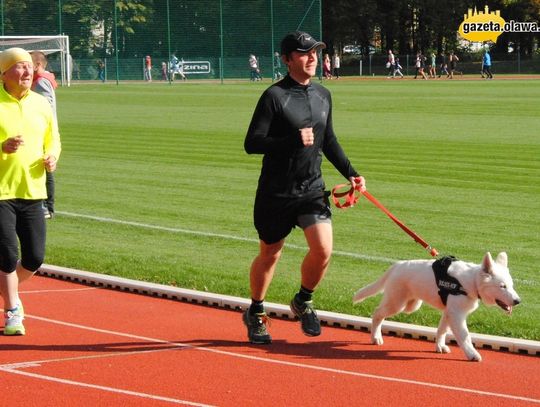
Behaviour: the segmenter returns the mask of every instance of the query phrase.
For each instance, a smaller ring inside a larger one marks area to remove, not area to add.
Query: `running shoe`
[[[298,305],[297,300],[293,299],[290,304],[290,308],[293,313],[300,319],[301,323],[302,330],[306,336],[319,336],[321,333],[321,327],[320,322],[315,311],[313,307],[312,301],[308,301]]]
[[[4,331],[4,335],[10,336],[15,335],[25,335],[25,329],[23,323],[24,316],[19,308],[15,308],[14,310],[10,310],[4,313],[5,321]]]
[[[253,344],[270,344],[272,341],[272,339],[265,326],[269,323],[269,319],[265,313],[250,314],[248,309],[243,313],[243,321],[247,328],[249,341]]]
[[[20,315],[24,320],[25,313],[24,312],[24,308],[22,302],[19,297],[19,299],[17,303],[17,308]]]

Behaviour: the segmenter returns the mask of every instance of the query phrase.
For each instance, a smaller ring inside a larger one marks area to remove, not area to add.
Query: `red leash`
[[[437,249],[433,248],[424,240],[399,220],[374,197],[364,188],[362,190],[357,182],[357,187],[353,187],[348,184],[340,184],[332,189],[332,196],[335,206],[343,209],[354,206],[358,202],[359,198],[363,195],[382,211],[404,231],[429,252],[431,256],[436,257],[438,253]],[[337,191],[345,187],[349,187],[347,191]],[[340,203],[339,199],[345,197],[344,201]]]

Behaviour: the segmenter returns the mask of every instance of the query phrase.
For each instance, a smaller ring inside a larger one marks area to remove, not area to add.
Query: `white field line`
[[[165,231],[173,233],[193,235],[206,237],[221,238],[227,240],[233,240],[254,243],[259,243],[258,239],[244,237],[226,234],[222,234],[178,228],[173,228],[156,225],[148,224],[132,221],[127,221],[111,218],[60,211],[54,212],[66,216],[88,219],[106,223],[111,223],[131,226],[155,230]],[[373,256],[350,252],[334,250],[332,255],[335,255],[391,264],[399,260],[386,257]],[[540,284],[538,281],[524,280],[514,278],[514,282],[522,284],[535,286]],[[292,249],[306,251],[308,247],[286,243],[285,246]]]
[[[41,317],[28,315],[27,317],[42,321],[66,326],[81,329],[140,340],[156,343],[165,344],[181,348],[187,348],[231,357],[251,360],[266,363],[270,363],[304,369],[328,372],[334,374],[366,378],[383,381],[403,383],[419,386],[480,395],[498,398],[530,402],[540,404],[540,399],[536,399],[508,394],[490,392],[479,390],[433,383],[365,373],[325,367],[256,356],[209,348],[174,342],[115,331],[108,330]],[[10,368],[4,368],[0,366],[0,370],[21,374],[26,374]],[[98,386],[82,384],[81,385],[111,391],[109,388]],[[63,381],[63,379],[50,378],[47,376],[42,376],[47,380]],[[37,363],[35,362],[20,363],[22,367]],[[129,392],[125,394],[140,395],[140,393],[133,392]],[[66,381],[70,384],[79,385],[78,382]],[[40,377],[40,375],[27,374],[35,377]]]
[[[62,211],[58,211],[54,213],[72,217],[88,219],[100,222],[117,224],[131,226],[148,229],[164,231],[174,233],[201,236],[206,237],[219,238],[227,240],[233,240],[254,243],[259,243],[258,239],[244,237],[227,234],[223,234],[179,228],[175,228],[149,224],[132,221],[128,221],[111,218],[88,215]],[[398,260],[384,257],[372,256],[349,252],[334,250],[333,254],[341,256],[381,262],[386,263],[392,263]],[[291,244],[287,244],[284,246],[298,250],[307,250],[307,247]]]

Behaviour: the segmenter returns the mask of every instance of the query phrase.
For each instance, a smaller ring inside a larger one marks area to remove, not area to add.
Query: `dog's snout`
[[[517,305],[521,303],[521,299],[520,298],[516,298],[515,300],[514,298],[513,305]]]

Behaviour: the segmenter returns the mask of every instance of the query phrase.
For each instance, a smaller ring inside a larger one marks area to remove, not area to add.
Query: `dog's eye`
[[[506,289],[507,288],[506,284],[502,283],[500,285],[501,290],[502,289]]]

